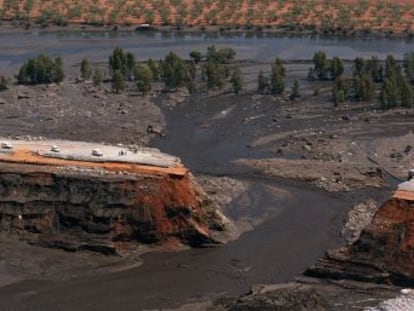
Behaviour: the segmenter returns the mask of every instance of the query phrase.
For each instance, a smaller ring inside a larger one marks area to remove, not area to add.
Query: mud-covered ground
[[[147,144],[181,157],[210,195],[222,205],[223,212],[233,221],[240,238],[220,247],[176,252],[151,253],[126,259],[100,257],[95,254],[70,254],[28,246],[5,236],[1,236],[0,273],[3,281],[0,288],[0,310],[92,310],[181,308],[191,310],[222,307],[222,297],[236,297],[247,292],[253,284],[267,284],[291,281],[323,255],[324,251],[352,240],[375,206],[388,197],[396,184],[405,177],[407,169],[414,164],[412,123],[414,110],[378,111],[374,104],[352,103],[335,108],[329,100],[329,86],[323,85],[319,96],[312,96],[312,86],[302,81],[302,99],[296,101],[248,93],[237,96],[230,93],[188,95],[184,92],[166,93],[156,90],[145,98],[131,90],[119,95],[112,94],[105,83],[100,89],[86,83],[65,82],[61,85],[41,86],[13,86],[10,90],[0,93],[0,136],[37,138],[42,137],[130,144]],[[395,295],[395,289],[379,290],[368,290],[366,306]],[[162,132],[162,136],[146,133],[146,127],[151,124]],[[303,76],[293,67],[288,67],[288,77]],[[350,299],[347,295],[333,294],[341,304]],[[357,208],[346,217],[351,207]]]

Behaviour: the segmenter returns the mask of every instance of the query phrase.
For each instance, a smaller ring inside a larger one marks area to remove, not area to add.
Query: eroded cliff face
[[[217,242],[213,235],[215,231],[225,230],[226,221],[217,208],[193,179],[189,172],[182,175],[152,172],[148,173],[126,172],[111,170],[65,166],[57,166],[0,162],[0,231],[9,231],[32,243],[49,247],[59,247],[68,250],[78,250],[85,249],[108,253],[115,253],[127,249],[132,245],[161,243],[173,241],[193,246],[197,246]]]
[[[399,285],[414,285],[414,201],[393,197],[385,202],[376,213],[371,222],[361,233],[360,237],[352,244],[348,247],[327,252],[324,258],[320,260],[314,265],[307,270],[306,274],[319,277],[338,278],[342,278],[385,283],[393,283]]]

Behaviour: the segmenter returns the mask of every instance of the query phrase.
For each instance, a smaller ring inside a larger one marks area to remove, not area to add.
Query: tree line
[[[213,45],[208,47],[204,53],[197,51],[191,51],[187,60],[171,52],[162,59],[156,61],[150,58],[145,62],[136,62],[134,54],[119,47],[115,48],[108,59],[108,76],[113,92],[120,93],[128,86],[135,85],[137,90],[143,94],[150,92],[154,82],[162,82],[167,90],[173,90],[184,87],[191,92],[199,91],[200,86],[208,90],[216,89],[220,90],[229,84],[236,95],[244,90],[244,77],[240,66],[235,62],[236,52],[230,48],[218,48]],[[346,72],[343,60],[337,57],[329,59],[324,51],[317,51],[312,58],[313,67],[309,69],[307,80],[312,81],[333,81],[332,100],[337,104],[347,101],[366,101],[378,98],[383,109],[388,109],[396,107],[414,107],[414,51],[405,55],[403,62],[399,62],[391,55],[381,62],[376,56],[369,59],[357,58],[353,61],[352,68]],[[22,65],[15,76],[17,83],[30,85],[62,82],[65,77],[63,61],[60,57],[53,59],[45,54],[41,54],[36,57],[30,58]],[[270,65],[270,72],[267,76],[261,69],[257,77],[257,92],[261,94],[283,95],[285,91],[286,70],[283,60],[276,58]],[[105,78],[105,74],[101,68],[92,66],[88,59],[83,59],[80,65],[80,74],[83,80],[92,80],[95,85],[101,84]],[[295,79],[289,98],[293,100],[301,96],[299,84]],[[0,75],[0,91],[7,89],[11,79]]]
[[[319,51],[313,56],[314,68],[309,69],[308,80],[333,80],[334,84],[332,91],[332,98],[336,105],[345,101],[368,101],[378,97],[382,109],[388,109],[398,107],[405,107],[409,108],[414,106],[414,52],[406,53],[401,65],[392,55],[388,55],[384,62],[375,57],[369,59],[359,58],[354,59],[350,75],[345,73],[343,61],[336,57],[328,59],[325,52]]]

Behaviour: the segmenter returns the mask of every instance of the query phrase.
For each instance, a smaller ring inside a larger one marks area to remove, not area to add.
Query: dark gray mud
[[[353,192],[332,194],[318,190],[308,184],[274,178],[265,178],[254,170],[234,163],[239,158],[266,158],[274,155],[274,141],[255,146],[254,140],[279,131],[292,132],[347,129],[350,121],[340,117],[344,114],[356,115],[361,111],[334,111],[331,104],[326,102],[322,105],[313,102],[312,115],[296,115],[286,107],[275,103],[270,96],[255,104],[250,97],[224,95],[210,98],[194,98],[186,104],[170,109],[162,106],[167,124],[165,138],[154,138],[153,145],[164,151],[180,156],[185,164],[195,173],[216,176],[228,176],[250,182],[249,189],[224,208],[225,214],[237,221],[244,219],[253,224],[254,229],[243,234],[239,239],[215,248],[194,249],[173,253],[150,253],[142,257],[144,264],[138,268],[96,276],[84,276],[62,281],[40,280],[25,280],[0,288],[0,310],[139,310],[151,308],[176,307],[194,300],[199,301],[222,295],[241,295],[253,284],[291,281],[324,254],[325,249],[337,247],[343,243],[339,236],[345,212],[355,203],[371,197],[381,201],[389,195],[389,191],[369,189]],[[309,57],[317,49],[328,49],[331,55],[338,55],[336,47],[348,55],[370,56],[376,52],[402,54],[411,48],[412,44],[403,42],[390,48],[385,40],[384,45],[368,42],[370,48],[357,47],[349,48],[343,41],[319,42],[309,49],[307,44],[295,45],[296,39],[251,39],[242,38],[243,44],[232,38],[212,39],[185,37],[182,42],[174,38],[170,41],[160,37],[148,38],[145,44],[135,35],[129,36],[79,37],[31,34],[18,52],[15,45],[21,38],[15,37],[5,41],[10,45],[0,57],[0,68],[12,68],[21,60],[38,52],[33,46],[42,40],[46,43],[42,49],[56,55],[69,55],[68,64],[75,65],[87,52],[100,60],[105,59],[116,44],[130,49],[141,58],[147,58],[147,53],[156,51],[164,56],[171,48],[185,55],[191,49],[202,49],[212,43],[229,46],[237,46],[242,58],[263,59],[289,55],[295,51],[307,54],[299,58]],[[392,131],[389,123],[374,120],[369,126],[344,134],[368,141],[378,136],[407,132],[408,117],[397,116]],[[32,123],[40,135],[50,134],[50,126]],[[97,134],[92,133],[78,137],[85,140],[95,140]],[[146,128],[148,120],[142,120],[141,127]],[[279,50],[269,48],[269,44],[278,46]],[[123,123],[113,118],[113,123]],[[286,40],[293,44],[287,47]],[[127,128],[127,134],[134,133]]]
[[[170,110],[164,107],[167,122],[166,137],[154,140],[154,145],[165,151],[181,156],[189,168],[197,173],[216,175],[227,175],[250,182],[250,188],[224,208],[226,215],[237,221],[244,219],[253,223],[254,229],[243,234],[239,239],[218,247],[201,249],[194,249],[173,253],[149,253],[142,257],[144,264],[137,268],[94,277],[84,277],[61,281],[49,281],[27,280],[0,288],[0,310],[135,310],[177,307],[192,301],[201,301],[224,295],[239,295],[247,292],[252,284],[286,282],[301,274],[305,269],[323,255],[324,251],[343,244],[339,234],[346,210],[354,203],[370,196],[382,200],[389,194],[379,190],[366,190],[355,192],[332,194],[318,190],[307,184],[273,178],[263,178],[250,169],[233,164],[232,160],[242,157],[266,157],[268,148],[251,148],[247,146],[255,136],[260,136],[272,121],[271,111],[275,103],[266,103],[262,109],[246,106],[249,100],[233,102],[224,95],[215,106],[212,99],[205,101],[196,100]],[[249,108],[265,116],[255,123],[243,123],[244,116],[253,115]],[[314,119],[315,124],[319,124],[321,120]]]
[[[209,101],[204,109],[188,103],[183,111],[180,107],[172,112],[165,110],[167,118],[167,136],[154,144],[169,152],[174,152],[183,158],[189,168],[198,172],[220,175],[231,174],[235,177],[248,180],[251,185],[249,189],[225,208],[226,215],[237,221],[243,218],[253,222],[256,228],[244,234],[237,240],[216,248],[194,249],[176,253],[153,253],[142,256],[144,263],[141,267],[96,277],[86,277],[63,281],[47,281],[27,280],[0,288],[0,310],[98,310],[107,309],[137,310],[145,308],[157,308],[184,304],[190,299],[199,299],[225,294],[237,295],[246,292],[252,284],[258,283],[287,281],[298,275],[323,254],[326,248],[337,246],[340,241],[338,233],[346,207],[350,205],[347,198],[333,197],[303,185],[268,179],[256,178],[246,169],[233,165],[231,161],[241,156],[253,157],[264,155],[260,151],[246,147],[247,139],[254,133],[255,125],[246,129],[250,134],[242,132],[237,121],[241,116],[242,106],[235,107],[233,117],[228,120],[234,127],[226,126],[225,118],[221,121],[222,109],[229,109],[229,104],[211,106]],[[208,122],[218,116],[219,120],[209,133],[197,132],[198,128],[193,122]],[[195,137],[185,136],[184,133],[193,133]]]
[[[0,288],[0,310],[138,310],[146,308],[155,308],[179,306],[193,299],[203,299],[225,294],[237,295],[246,292],[252,284],[287,281],[300,274],[304,269],[321,256],[326,248],[337,246],[339,242],[338,229],[342,221],[343,212],[349,203],[347,199],[330,197],[306,188],[294,187],[281,187],[288,194],[282,197],[273,195],[273,187],[281,188],[278,183],[268,182],[256,182],[249,192],[249,207],[261,214],[265,208],[270,214],[264,222],[253,230],[244,234],[237,240],[219,247],[202,249],[196,249],[175,253],[154,253],[143,256],[144,263],[141,267],[97,277],[78,278],[66,281],[25,281]],[[242,203],[236,200],[232,203],[235,209]]]

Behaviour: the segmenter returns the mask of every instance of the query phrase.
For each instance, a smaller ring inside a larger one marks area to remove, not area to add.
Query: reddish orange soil
[[[403,200],[414,201],[414,193],[409,191],[399,190],[398,190],[394,193],[393,197],[396,198],[398,198]]]
[[[12,153],[6,153],[0,154],[0,161],[6,162],[44,165],[57,166],[73,166],[91,168],[101,168],[110,171],[124,171],[141,174],[166,175],[176,175],[183,176],[188,173],[188,169],[184,167],[172,167],[166,168],[126,163],[106,162],[93,162],[70,160],[40,156],[32,151],[20,147],[15,149]]]
[[[35,228],[37,235],[32,236],[34,243],[56,247],[56,245],[66,245],[70,248],[77,249],[83,245],[103,245],[102,252],[124,251],[137,245],[129,243],[135,241],[146,244],[167,242],[170,248],[181,243],[195,246],[205,243],[217,243],[212,237],[211,228],[224,228],[224,218],[215,210],[216,206],[194,181],[188,170],[182,166],[168,168],[138,165],[128,163],[75,161],[40,156],[26,145],[14,146],[13,152],[0,154],[1,183],[15,188],[2,194],[4,201],[18,199],[21,209],[13,213],[2,205],[0,229],[10,228],[27,233],[29,228]],[[78,170],[75,176],[70,173],[56,174],[56,167],[71,167],[96,168],[110,171],[135,173],[137,178],[130,179],[106,174],[89,175],[86,169],[84,174]],[[57,216],[56,210],[46,208],[40,212],[33,212],[32,198],[28,193],[34,194],[38,203],[47,206],[52,200],[60,200],[55,196],[58,192],[66,198],[61,208],[63,213]],[[89,228],[79,235],[70,231],[68,227],[56,225],[60,221],[75,210],[77,223],[86,222],[78,228]],[[105,230],[91,229],[91,219],[83,217],[84,213],[91,213],[91,206],[99,208],[96,224],[100,223],[105,224]],[[95,233],[92,243],[87,237],[90,233]],[[85,201],[82,193],[90,193]],[[41,201],[47,196],[48,202]],[[95,200],[102,203],[94,205]],[[112,208],[115,206],[122,206],[122,208]],[[101,202],[102,197],[108,198]],[[13,182],[17,178],[20,182]],[[57,185],[66,185],[61,188]]]
[[[345,30],[372,30],[401,32],[413,30],[414,5],[413,1],[403,0],[399,1],[357,0],[325,1],[321,0],[305,1],[250,1],[246,0],[236,1],[221,1],[213,0],[209,1],[191,0],[176,1],[166,0],[149,0],[145,1],[129,0],[112,1],[108,0],[65,1],[55,0],[35,0],[32,8],[25,6],[25,1],[16,1],[17,5],[4,5],[5,1],[0,0],[0,6],[4,11],[3,18],[9,19],[30,17],[43,23],[69,23],[116,24],[133,24],[150,23],[154,25],[168,24],[199,25],[245,25],[278,26],[287,25],[301,27],[318,27]]]

